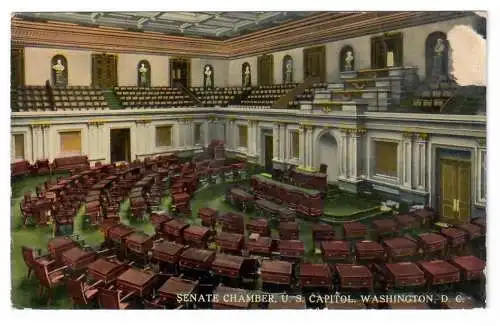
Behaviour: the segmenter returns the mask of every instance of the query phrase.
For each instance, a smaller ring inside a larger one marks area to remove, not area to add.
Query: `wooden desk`
[[[242,211],[245,211],[250,208],[254,205],[254,195],[237,186],[234,186],[228,190],[226,194],[226,200],[233,205],[236,206],[240,207]]]
[[[114,282],[119,275],[129,268],[129,266],[123,263],[112,262],[104,259],[99,259],[87,265],[87,272],[90,276],[96,280],[100,280],[108,284]]]
[[[451,249],[452,248],[458,247],[464,245],[467,241],[467,235],[465,231],[457,228],[441,228],[440,233],[446,237],[448,241],[448,245]]]
[[[220,232],[216,237],[216,244],[220,247],[221,251],[231,253],[241,253],[242,248],[244,243],[244,235],[236,233]]]
[[[462,280],[469,280],[478,279],[482,277],[484,269],[486,266],[486,262],[474,256],[459,256],[451,259],[451,263],[457,267],[461,271]]]
[[[202,249],[207,247],[207,243],[208,239],[211,234],[211,230],[207,227],[194,225],[191,225],[184,229],[183,233],[183,237],[184,241],[188,244]]]
[[[319,264],[301,263],[299,271],[299,278],[301,287],[325,287],[330,288],[332,285],[332,277],[330,269],[328,264]]]
[[[390,219],[379,219],[381,220],[376,220],[372,222],[372,226],[373,225],[375,230],[379,236],[383,234],[392,234],[396,232],[397,228],[397,224],[394,220]]]
[[[132,292],[136,293],[139,297],[143,297],[147,295],[152,291],[152,287],[156,277],[156,274],[140,270],[134,268],[130,268],[119,276],[116,280],[116,287],[126,292]]]
[[[402,262],[398,263],[391,263],[385,264],[385,267],[388,272],[386,276],[387,284],[387,288],[390,289],[395,287],[400,288],[412,286],[422,286],[426,284],[426,279],[424,273],[417,264],[410,262]]]
[[[74,247],[62,253],[62,261],[70,270],[77,271],[85,268],[91,263],[97,259],[97,254],[93,251],[86,251],[79,247]]]
[[[170,302],[177,302],[177,295],[186,295],[193,294],[197,290],[198,286],[198,281],[193,281],[184,279],[177,277],[170,277],[160,288],[158,291],[158,295]]]
[[[347,264],[337,264],[335,267],[340,279],[340,285],[341,289],[368,289],[373,291],[373,277],[370,271],[367,267],[363,265]]]
[[[420,223],[420,221],[415,218],[415,217],[408,214],[403,214],[395,217],[395,220],[398,226],[398,228],[402,229],[415,228],[419,227]]]
[[[248,250],[250,254],[258,254],[268,256],[270,256],[272,249],[272,239],[269,237],[259,237],[258,239],[254,240],[248,240],[246,243],[246,249]]]
[[[211,269],[214,274],[235,279],[239,277],[242,266],[245,260],[243,257],[223,254],[217,254],[214,261],[213,260]]]
[[[109,228],[107,232],[110,239],[112,241],[118,244],[124,244],[124,241],[126,237],[135,232],[135,229],[129,226],[123,225],[124,224],[119,224]]]
[[[199,209],[198,213],[198,217],[202,220],[202,224],[203,226],[212,227],[215,225],[217,217],[217,211],[214,209],[206,207],[204,207]]]
[[[244,234],[244,216],[240,214],[228,212],[219,216],[217,220],[221,225],[222,223],[222,230],[226,232]]]
[[[338,240],[336,241],[325,241],[321,242],[321,247],[323,258],[326,260],[347,260],[350,254],[350,250],[349,241]]]
[[[176,242],[163,241],[152,248],[152,258],[162,262],[170,263],[176,265],[179,261],[181,253],[188,248],[182,244],[174,243]]]
[[[364,240],[356,242],[355,246],[356,258],[359,260],[363,260],[380,261],[384,260],[385,252],[383,246],[377,242],[372,241],[368,240]]]
[[[392,259],[404,257],[416,255],[418,250],[417,242],[405,237],[397,237],[394,238],[383,240],[382,244],[386,251],[389,259],[393,260]]]
[[[251,220],[246,224],[246,228],[249,234],[255,233],[260,235],[261,236],[268,236],[270,235],[270,231],[269,224],[268,220],[264,218],[258,218],[260,219],[255,219]]]
[[[296,221],[292,222],[280,222],[279,227],[279,236],[281,240],[298,240],[299,238],[299,223]]]
[[[262,281],[266,283],[281,284],[289,285],[291,283],[292,271],[292,265],[290,262],[273,260],[263,260],[261,267],[261,277]]]
[[[163,228],[163,232],[169,240],[174,241],[181,241],[182,243],[183,237],[183,231],[191,225],[185,221],[181,219],[175,218],[177,219],[174,219],[164,223]]]
[[[154,236],[150,236],[144,233],[140,232],[135,232],[125,237],[125,244],[128,250],[138,254],[147,254],[149,250],[153,247],[153,242]]]
[[[333,228],[330,224],[324,223],[314,223],[312,229],[312,234],[313,240],[314,242],[319,241],[325,241],[334,240],[335,238],[335,234]]]
[[[155,228],[156,233],[161,232],[164,224],[165,223],[175,218],[171,216],[165,211],[154,211],[156,212],[152,212],[150,219],[151,225],[152,223]]]
[[[62,263],[62,256],[64,252],[70,249],[78,246],[78,243],[77,243],[72,239],[68,237],[58,237],[51,239],[48,243],[48,249],[51,255],[58,263]]]
[[[485,235],[486,233],[487,223],[486,218],[474,218],[476,219],[472,219],[471,222],[473,224],[480,226],[481,228],[482,235]]]
[[[215,251],[205,250],[194,248],[188,248],[181,254],[179,262],[179,266],[182,268],[195,270],[202,271],[206,271],[210,270],[212,263],[215,258]]]
[[[460,282],[460,270],[453,265],[443,260],[434,260],[430,261],[420,262],[419,264],[425,274],[427,281],[428,286],[442,284]]]
[[[302,240],[280,240],[278,246],[278,250],[280,254],[281,257],[284,257],[296,259],[300,258],[304,255],[305,251],[305,246]]]
[[[365,238],[367,229],[367,227],[363,224],[359,222],[347,222],[346,224],[345,222],[343,226],[344,230],[344,238],[346,239],[359,238]]]
[[[456,228],[465,232],[466,232],[468,241],[469,240],[473,240],[482,236],[482,231],[480,226],[470,223],[465,224],[457,225]]]
[[[431,253],[439,251],[443,253],[446,247],[446,238],[443,236],[439,234],[435,233],[424,233],[417,236],[418,244],[419,242],[419,247],[426,253]]]

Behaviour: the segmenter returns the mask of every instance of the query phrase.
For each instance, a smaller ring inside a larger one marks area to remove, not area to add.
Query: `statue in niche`
[[[293,69],[292,60],[290,59],[288,60],[287,61],[285,67],[285,83],[288,84],[292,83],[293,81],[293,76],[292,78],[293,73]]]
[[[58,58],[56,64],[52,66],[52,68],[55,72],[55,84],[56,86],[63,85],[65,84],[64,77],[65,66],[62,64],[62,60]]]
[[[435,76],[440,77],[444,77],[445,73],[445,57],[446,45],[445,41],[441,38],[436,39],[436,44],[434,47],[433,62],[432,71],[432,75]]]
[[[148,70],[144,63],[141,63],[141,67],[139,68],[140,82],[140,87],[146,87],[148,84],[148,80],[147,76]]]
[[[207,65],[206,67],[205,65],[204,76],[204,87],[207,88],[213,88],[213,78],[212,74],[213,74],[211,66]]]
[[[347,51],[346,56],[345,54],[344,65],[344,71],[352,71],[353,69],[353,65],[354,57],[352,51]]]
[[[251,86],[251,75],[250,66],[248,65],[246,65],[244,72],[244,81],[243,86],[246,88]]]

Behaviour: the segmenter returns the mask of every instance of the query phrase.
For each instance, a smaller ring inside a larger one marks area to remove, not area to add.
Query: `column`
[[[287,131],[286,124],[280,122],[279,127],[279,148],[280,146],[279,153],[279,159],[281,162],[285,162],[287,156],[286,151],[287,153]]]
[[[313,127],[311,126],[307,126],[305,130],[306,130],[306,134],[305,141],[306,139],[305,146],[305,152],[306,156],[305,165],[306,168],[313,168],[312,163],[312,157],[313,153],[312,144],[312,135]]]
[[[304,129],[304,126],[300,125],[298,131],[299,129],[299,166],[304,167],[305,165],[306,155],[305,150],[306,140],[305,142],[306,133]]]
[[[417,190],[427,191],[427,153],[428,133],[421,133],[416,136],[417,156],[416,174],[416,186]]]
[[[51,148],[50,129],[50,124],[43,124],[42,127],[42,140],[43,146],[42,144],[43,152],[43,158],[47,158],[51,160],[55,157],[51,157]],[[57,153],[54,154],[57,155]]]
[[[43,138],[42,129],[41,125],[36,124],[32,124],[31,127],[32,143],[33,157],[33,161],[44,158],[43,155]]]
[[[273,127],[273,161],[279,160],[279,153],[280,147],[279,149],[280,144],[279,133],[280,124],[279,123],[275,123]]]
[[[413,148],[413,140],[414,136],[413,133],[403,133],[402,153],[403,177],[402,183],[404,188],[411,189],[413,184],[412,179],[412,174],[413,154],[412,156]]]
[[[208,121],[207,121],[203,123],[203,134],[204,134],[203,138],[203,142],[205,147],[209,147],[208,146],[210,142],[210,133],[211,123]]]
[[[247,150],[249,155],[254,156],[256,155],[256,121],[250,120],[248,126],[248,146]]]
[[[348,166],[348,143],[349,129],[344,128],[342,129],[341,130],[341,142],[339,145],[340,149],[339,150],[341,156],[340,163],[340,175],[339,177],[347,179],[349,175]]]
[[[87,132],[88,137],[87,143],[88,141],[88,156],[89,160],[93,160],[97,158],[98,158],[98,149],[100,142],[98,138],[98,130],[97,123],[93,121],[88,121],[87,123],[87,127],[88,131]]]
[[[181,120],[179,119],[175,125],[173,127],[173,132],[174,138],[173,140],[174,148],[179,148],[179,150],[182,146],[181,132],[182,124]]]
[[[350,168],[348,174],[350,179],[354,180],[358,180],[359,176],[360,164],[359,164],[362,136],[366,133],[365,129],[361,128],[356,128],[351,130],[349,139],[350,139],[349,151],[348,155],[349,155],[348,163]]]

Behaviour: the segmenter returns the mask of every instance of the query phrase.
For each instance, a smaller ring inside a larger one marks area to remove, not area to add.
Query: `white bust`
[[[292,64],[290,60],[288,60],[286,64],[286,72],[288,73],[292,71]]]
[[[250,67],[247,65],[245,69],[245,75],[249,75],[250,73]]]
[[[442,38],[438,38],[435,46],[434,51],[436,55],[442,55],[444,53],[445,49],[445,43]]]
[[[352,63],[354,59],[352,52],[353,51],[347,51],[345,58],[345,70],[351,70],[352,68]]]
[[[210,77],[212,72],[209,66],[206,66],[205,69],[205,75],[208,77],[206,78]]]
[[[144,73],[145,73],[149,70],[145,67],[145,64],[143,63],[141,63],[141,67],[139,68],[139,72]]]
[[[51,67],[58,73],[60,73],[64,71],[65,69],[64,65],[62,64],[61,59],[57,59],[57,63]]]

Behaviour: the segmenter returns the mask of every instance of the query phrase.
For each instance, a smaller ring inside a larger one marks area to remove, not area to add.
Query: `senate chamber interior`
[[[453,46],[452,32],[464,28],[486,42],[486,18],[472,12],[22,12],[13,14],[11,20],[11,167],[12,305],[17,308],[90,309],[445,309],[485,307],[486,224],[486,84],[461,81],[459,69],[469,72],[478,53],[457,65],[462,48]],[[365,294],[386,296],[395,294],[460,297],[461,301],[419,300],[363,300]]]

